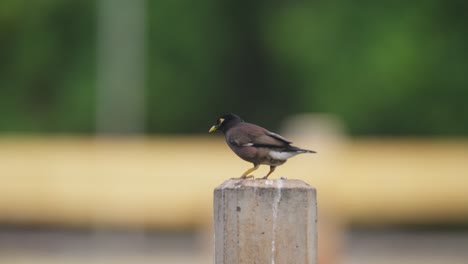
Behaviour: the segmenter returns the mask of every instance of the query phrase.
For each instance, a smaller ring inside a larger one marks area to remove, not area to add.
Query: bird
[[[249,174],[258,169],[260,165],[269,165],[270,169],[267,175],[261,179],[266,179],[275,171],[276,167],[282,165],[290,158],[296,155],[306,153],[317,153],[315,151],[299,148],[292,145],[292,142],[280,135],[254,124],[245,122],[237,115],[232,113],[228,113],[218,117],[215,124],[209,130],[209,134],[219,130],[224,134],[226,142],[233,152],[242,159],[253,164],[254,167],[247,170],[240,177],[240,179],[255,178],[252,175],[248,176]]]

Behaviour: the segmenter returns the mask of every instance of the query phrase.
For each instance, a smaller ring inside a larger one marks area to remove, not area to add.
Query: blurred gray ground
[[[97,230],[75,230],[21,229],[5,229],[0,231],[0,264],[7,263],[131,263],[139,264],[146,263],[166,263],[170,264],[189,263],[207,263],[209,252],[205,252],[208,243],[201,242],[207,239],[199,233],[180,233],[132,231],[121,231],[101,229]]]
[[[343,263],[350,264],[370,264],[379,263],[383,264],[396,263],[419,264],[464,264],[468,263],[468,231],[384,231],[361,231],[348,232],[345,241]]]
[[[131,231],[87,230],[28,229],[4,228],[0,230],[0,263],[150,263],[196,263],[212,263],[211,248],[208,236],[204,234],[191,232],[181,233],[168,233]],[[344,250],[341,263],[347,264],[388,263],[429,264],[436,263],[451,264],[468,264],[468,231],[435,232],[431,231],[382,231],[357,230],[346,233],[344,241]]]

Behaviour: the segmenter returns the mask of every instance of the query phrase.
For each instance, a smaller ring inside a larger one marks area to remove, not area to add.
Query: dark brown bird
[[[222,131],[225,136],[226,141],[229,147],[241,158],[249,162],[253,163],[254,167],[246,171],[240,178],[254,178],[247,175],[256,170],[262,164],[270,166],[270,170],[267,175],[262,178],[267,179],[270,174],[274,171],[276,167],[283,164],[290,158],[298,154],[307,153],[317,153],[313,151],[299,148],[291,145],[292,142],[279,135],[254,124],[244,122],[240,117],[234,114],[226,114],[218,117],[216,125],[212,126],[209,132],[211,133],[218,130]]]

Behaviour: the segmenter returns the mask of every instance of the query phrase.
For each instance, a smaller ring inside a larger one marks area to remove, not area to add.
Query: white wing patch
[[[286,160],[291,157],[295,156],[296,155],[301,153],[295,152],[287,152],[273,151],[273,150],[269,152],[269,156],[274,159],[277,160]]]
[[[252,146],[255,144],[251,143],[247,143],[245,144],[241,145],[243,146]]]

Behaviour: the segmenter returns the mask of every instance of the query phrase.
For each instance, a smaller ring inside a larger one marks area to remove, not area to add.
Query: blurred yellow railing
[[[237,158],[228,148],[221,137],[192,137],[113,138],[53,137],[0,137],[0,222],[71,225],[108,225],[129,227],[141,225],[158,228],[185,228],[210,224],[212,215],[212,192],[214,188],[228,178],[237,177],[251,165]],[[318,155],[301,155],[290,160],[273,174],[272,178],[286,177],[302,179],[318,188],[319,208],[339,216],[343,221],[367,224],[453,222],[468,218],[468,140],[431,140],[361,139],[328,146],[301,141],[301,146],[318,146]],[[258,171],[255,176],[261,176],[269,170],[266,166]]]

